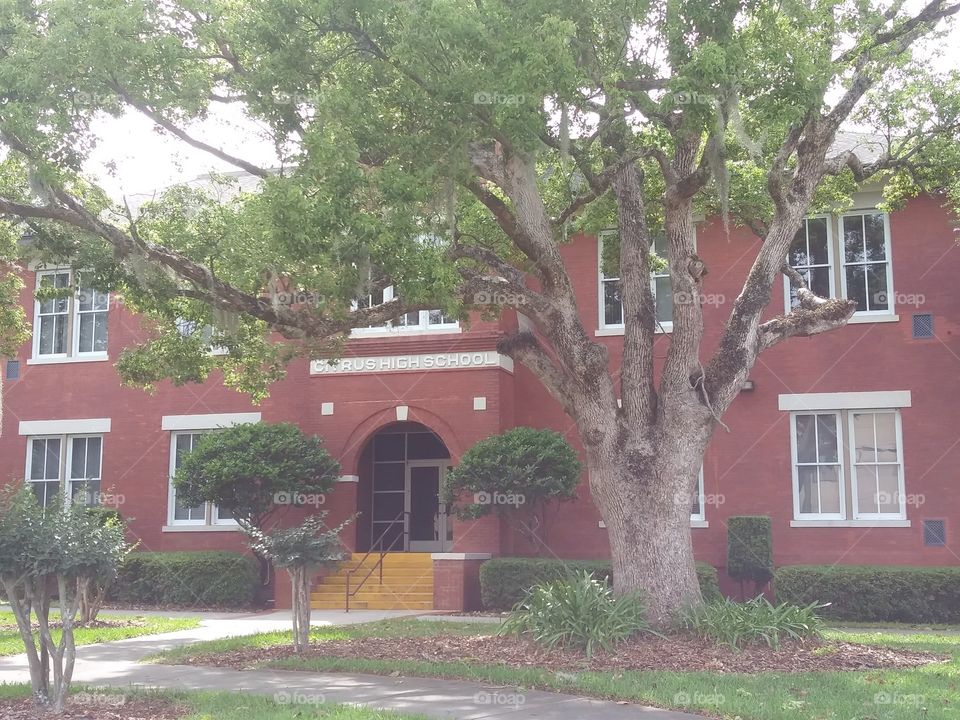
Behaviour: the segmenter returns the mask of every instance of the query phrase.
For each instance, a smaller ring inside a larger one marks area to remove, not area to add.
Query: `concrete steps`
[[[335,572],[326,576],[314,588],[311,595],[311,606],[315,609],[343,609],[345,604],[345,593],[349,572],[351,591],[370,573],[358,592],[350,598],[350,608],[355,609],[394,609],[427,610],[433,609],[433,595],[434,589],[433,562],[431,553],[389,553],[384,557],[382,582],[377,566],[380,555],[356,553],[342,563]]]

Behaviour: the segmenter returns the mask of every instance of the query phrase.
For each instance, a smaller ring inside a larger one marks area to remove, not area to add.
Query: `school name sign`
[[[326,360],[312,360],[310,371],[311,375],[331,375],[443,370],[483,368],[495,368],[500,367],[512,373],[513,364],[511,359],[495,351],[467,351],[463,352],[433,353],[410,355],[374,356],[342,358],[331,363]]]

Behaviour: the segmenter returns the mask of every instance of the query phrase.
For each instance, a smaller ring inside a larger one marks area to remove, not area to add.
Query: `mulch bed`
[[[28,698],[17,700],[0,700],[0,719],[5,720],[48,720],[53,717],[64,720],[178,720],[188,715],[188,708],[161,698],[126,698],[122,696],[91,693],[79,693],[71,697],[64,714],[56,716],[51,715],[48,710],[35,705],[32,699]]]
[[[748,646],[739,651],[688,636],[640,637],[619,645],[610,654],[599,650],[589,661],[582,652],[571,649],[544,650],[529,640],[510,637],[442,634],[429,637],[364,638],[324,641],[313,645],[303,657],[455,662],[483,665],[504,665],[514,668],[534,667],[560,671],[619,671],[632,670],[703,671],[719,673],[795,672],[910,668],[943,661],[940,657],[924,652],[832,641],[819,643],[785,643],[775,651],[763,645]],[[186,664],[228,667],[242,670],[290,657],[294,653],[289,645],[267,648],[252,648],[203,655],[179,661]]]

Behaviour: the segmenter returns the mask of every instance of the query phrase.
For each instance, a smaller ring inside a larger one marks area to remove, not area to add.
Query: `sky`
[[[202,151],[195,149],[157,129],[151,121],[134,110],[119,118],[105,117],[95,120],[92,130],[100,140],[85,165],[86,174],[95,180],[118,202],[125,196],[149,194],[178,183],[191,180],[214,171],[231,171],[237,168]],[[276,153],[263,127],[245,115],[240,104],[224,105],[214,103],[207,120],[185,128],[192,136],[263,167],[272,167],[279,163]],[[918,57],[925,58],[936,70],[960,69],[960,54],[954,48],[960,48],[960,18],[954,20],[948,38],[918,46],[916,52]],[[905,10],[914,11],[924,4],[926,0],[907,0]]]

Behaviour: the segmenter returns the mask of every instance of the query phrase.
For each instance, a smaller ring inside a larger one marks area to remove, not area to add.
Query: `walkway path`
[[[242,671],[208,667],[141,664],[143,656],[194,642],[286,628],[290,625],[282,613],[244,615],[222,614],[206,616],[199,628],[78,648],[74,681],[76,685],[249,692],[271,695],[280,703],[345,703],[426,715],[446,720],[476,720],[499,717],[522,720],[703,720],[700,716],[639,706],[587,699],[554,693],[447,680],[340,673],[318,673],[275,671]],[[314,625],[358,623],[412,614],[389,611],[314,612]],[[25,656],[0,658],[0,683],[27,683],[28,679]]]

